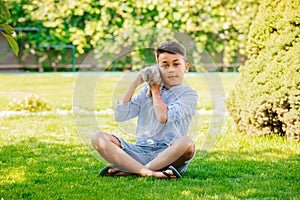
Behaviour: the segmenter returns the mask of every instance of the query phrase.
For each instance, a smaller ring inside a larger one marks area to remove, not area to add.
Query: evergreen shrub
[[[262,2],[259,8],[258,13],[250,28],[247,45],[247,50],[249,59],[244,66],[240,68],[240,76],[235,88],[226,100],[228,110],[236,123],[239,130],[249,135],[255,135],[276,134],[299,140],[300,134],[300,34],[300,0],[267,0]]]

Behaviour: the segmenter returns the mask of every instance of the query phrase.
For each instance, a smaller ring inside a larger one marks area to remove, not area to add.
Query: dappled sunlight
[[[19,167],[13,168],[9,167],[11,168],[4,169],[0,169],[1,178],[0,183],[0,185],[5,184],[11,185],[12,184],[19,184],[23,183],[27,180],[25,176],[25,171],[27,170],[23,168],[25,167],[17,168]]]
[[[191,196],[194,196],[191,192],[190,190],[185,190],[181,192],[182,195],[187,197],[191,198]]]

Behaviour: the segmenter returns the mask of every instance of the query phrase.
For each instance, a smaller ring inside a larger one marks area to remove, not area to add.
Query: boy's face
[[[185,59],[182,55],[178,54],[172,54],[165,52],[158,55],[160,56],[157,59],[158,65],[159,63],[161,73],[163,78],[165,87],[168,89],[174,86],[181,85],[184,77],[184,72],[188,72],[189,66],[189,65],[185,60]]]

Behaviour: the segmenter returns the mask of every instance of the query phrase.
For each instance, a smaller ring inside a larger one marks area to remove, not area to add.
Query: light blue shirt
[[[146,94],[149,88],[147,84],[138,94],[131,99],[131,101],[125,104],[117,104],[114,113],[115,120],[119,122],[125,121],[133,118],[138,117],[136,132],[136,144],[142,146],[150,146],[154,144],[165,144],[169,146],[175,139],[186,135],[192,118],[196,111],[198,94],[194,90],[187,86],[180,85],[172,87],[168,90],[164,88],[161,89],[161,95],[162,99],[168,108],[168,118],[166,123],[162,124],[157,119],[154,112],[152,97],[147,99]]]

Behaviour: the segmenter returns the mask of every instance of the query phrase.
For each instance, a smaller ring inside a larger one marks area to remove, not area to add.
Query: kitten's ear
[[[154,53],[155,55],[156,63],[158,63],[158,58],[156,50]]]

